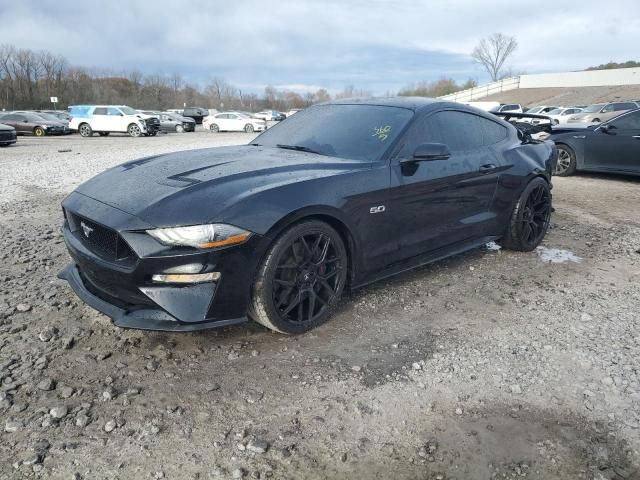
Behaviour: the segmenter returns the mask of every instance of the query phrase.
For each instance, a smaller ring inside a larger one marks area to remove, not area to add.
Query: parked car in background
[[[555,142],[558,152],[558,160],[554,174],[560,176],[568,176],[573,174],[577,171],[593,171],[640,175],[640,108],[618,116],[600,125],[575,124],[558,127],[554,127],[549,138]]]
[[[0,122],[0,146],[5,147],[17,142],[17,135],[16,130],[13,126],[2,124]]]
[[[71,117],[68,113],[68,112],[57,110],[35,110],[36,113],[44,113],[55,116],[56,117],[60,120],[63,120],[69,122],[71,118]]]
[[[111,317],[117,326],[155,330],[192,331],[247,322],[248,317],[275,331],[298,335],[322,324],[331,317],[346,287],[354,288],[496,241],[514,251],[532,251],[542,242],[549,226],[552,210],[551,177],[557,154],[552,142],[532,142],[522,138],[516,128],[490,114],[455,103],[427,99],[395,98],[327,103],[308,108],[245,145],[167,153],[111,168],[82,184],[63,201],[63,236],[72,261],[60,274],[83,301]]]
[[[268,121],[279,121],[283,120],[287,117],[280,112],[272,110],[266,110],[253,114],[254,117]]]
[[[491,109],[492,112],[508,112],[523,113],[524,111],[522,105],[518,104],[500,104],[500,105]]]
[[[211,132],[228,131],[243,131],[247,133],[260,132],[266,130],[266,121],[261,119],[253,118],[238,112],[224,112],[204,118],[203,127]]]
[[[600,104],[595,104],[588,107],[578,114],[570,116],[567,123],[601,123],[613,118],[625,112],[637,109],[639,105],[634,102],[610,102],[612,103]]]
[[[565,124],[570,116],[582,112],[583,108],[571,107],[562,107],[549,111],[546,115],[551,118],[554,125]]]
[[[169,132],[176,132],[180,133],[185,132],[191,132],[195,131],[195,120],[174,113],[168,112],[145,111],[141,111],[141,113],[158,118],[160,123],[160,131]]]
[[[89,137],[96,133],[103,137],[113,133],[126,133],[130,136],[137,137],[142,135],[149,136],[155,136],[160,129],[160,122],[156,116],[143,114],[128,106],[116,105],[76,105],[68,108],[72,118],[69,125],[71,129],[78,131],[82,137]]]
[[[198,124],[202,124],[204,118],[209,117],[209,110],[204,108],[194,107],[187,107],[182,111],[181,115],[185,117],[191,118]]]
[[[32,113],[46,120],[49,120],[54,122],[58,122],[62,124],[67,127],[68,133],[73,133],[69,129],[69,121],[65,119],[59,117],[55,115],[40,111],[15,111],[12,113]]]
[[[0,115],[0,123],[12,126],[18,135],[34,135],[40,137],[47,135],[60,135],[68,133],[68,129],[65,125],[58,121],[48,120],[32,112],[28,112],[16,113],[12,112],[4,115]]]
[[[195,132],[196,122],[193,118],[185,117],[179,114],[168,112],[160,112],[159,116],[161,128],[163,131],[190,132]]]
[[[546,106],[542,105],[544,106],[537,106],[530,108],[526,110],[526,113],[533,114],[546,114],[553,110],[560,108],[562,107],[557,106]]]

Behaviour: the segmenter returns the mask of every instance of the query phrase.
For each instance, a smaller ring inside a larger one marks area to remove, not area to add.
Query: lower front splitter
[[[248,321],[247,317],[243,317],[223,320],[188,323],[180,322],[168,313],[159,309],[143,308],[128,310],[108,302],[99,297],[86,288],[75,263],[70,263],[58,274],[58,278],[66,280],[77,295],[87,304],[98,311],[110,317],[115,325],[122,328],[127,328],[147,330],[177,332],[190,332],[233,325],[243,323]]]

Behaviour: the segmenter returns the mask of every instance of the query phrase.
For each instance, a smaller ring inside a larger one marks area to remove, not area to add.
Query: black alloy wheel
[[[552,210],[552,198],[549,185],[545,179],[538,177],[532,180],[523,191],[512,213],[507,230],[500,242],[505,248],[521,251],[532,251],[541,243],[548,229]]]
[[[251,313],[255,320],[271,329],[284,333],[302,333],[326,321],[342,293],[347,277],[347,252],[341,237],[333,228],[323,222],[310,220],[294,226],[281,235],[271,248],[260,269],[255,285]]]

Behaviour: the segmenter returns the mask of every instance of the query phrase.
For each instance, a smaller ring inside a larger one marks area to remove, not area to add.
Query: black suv
[[[184,117],[188,117],[193,119],[197,124],[202,124],[203,118],[209,115],[208,109],[196,107],[186,107],[182,114]]]

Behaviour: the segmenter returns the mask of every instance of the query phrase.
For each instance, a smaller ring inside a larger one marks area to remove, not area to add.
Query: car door
[[[401,249],[400,256],[405,258],[448,247],[464,241],[488,235],[495,222],[495,216],[491,212],[491,206],[497,183],[499,167],[495,152],[486,144],[483,122],[487,120],[472,113],[454,110],[443,110],[417,120],[406,136],[405,141],[398,154],[392,161],[391,195],[390,199]],[[424,143],[440,143],[448,146],[451,156],[446,159],[415,163],[415,172],[403,170],[402,161],[411,158],[417,146]],[[504,130],[506,135],[506,128],[495,122],[491,122]]]
[[[228,114],[228,130],[231,131],[239,131],[243,130],[244,124],[243,120],[237,115],[235,114]]]
[[[93,112],[92,117],[90,124],[92,129],[97,132],[109,131],[109,125],[107,109],[106,107],[96,107]]]
[[[0,122],[13,127],[16,129],[16,133],[31,133],[31,127],[26,122],[25,124],[26,117],[19,114],[8,114],[1,118],[3,119]]]
[[[640,110],[635,110],[612,120],[601,126],[585,138],[585,169],[605,170],[624,172],[640,173]]]

